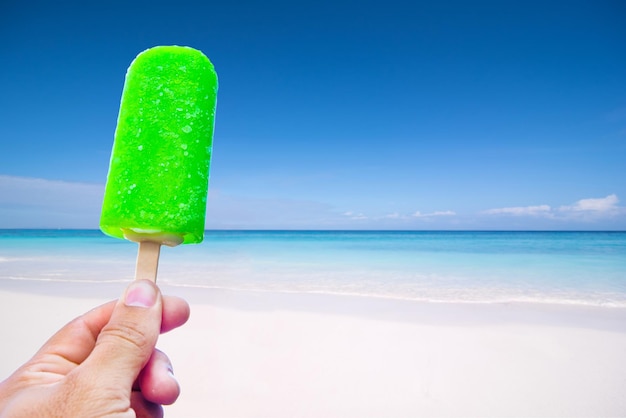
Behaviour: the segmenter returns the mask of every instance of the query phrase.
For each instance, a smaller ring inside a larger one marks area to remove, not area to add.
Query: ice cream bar
[[[127,72],[120,107],[101,214],[100,227],[105,234],[138,242],[172,245],[198,243],[203,240],[205,215],[217,89],[217,76],[210,61],[202,52],[188,47],[174,46],[158,46],[140,53],[131,64]]]

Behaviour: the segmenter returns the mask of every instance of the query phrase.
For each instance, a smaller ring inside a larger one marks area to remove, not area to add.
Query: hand
[[[146,280],[136,280],[128,287],[120,300],[107,303],[77,318],[58,331],[31,359],[0,385],[0,417],[163,417],[162,404],[172,404],[178,397],[180,389],[172,374],[171,363],[165,354],[154,348],[159,334],[183,325],[189,317],[189,306],[184,300],[174,297],[163,297],[155,284]]]

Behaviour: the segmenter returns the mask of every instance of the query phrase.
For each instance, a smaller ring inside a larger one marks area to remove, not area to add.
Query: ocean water
[[[162,249],[158,281],[173,286],[242,290],[339,294],[436,302],[495,303],[522,302],[570,304],[616,307],[626,307],[626,232],[511,232],[317,231],[207,231],[203,244]],[[51,230],[0,230],[0,288],[16,281],[34,284],[45,282],[125,282],[132,279],[136,254],[136,244],[108,237],[97,231]]]

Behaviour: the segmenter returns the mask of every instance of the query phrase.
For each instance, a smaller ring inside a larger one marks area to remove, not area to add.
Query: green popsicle
[[[210,61],[202,52],[188,47],[174,46],[158,46],[140,53],[131,64],[127,72],[120,107],[101,214],[100,229],[108,235],[138,242],[149,242],[171,246],[201,242],[203,237],[217,90],[217,76]]]

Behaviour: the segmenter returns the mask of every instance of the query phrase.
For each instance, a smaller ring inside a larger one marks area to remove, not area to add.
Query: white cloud
[[[351,211],[348,211],[343,213],[343,215],[353,220],[363,220],[368,219],[368,217],[362,213],[356,213]]]
[[[393,212],[395,213],[388,214],[384,216],[384,218],[391,219],[397,219],[406,218],[406,217],[402,215],[397,212]]]
[[[456,214],[456,212],[448,210],[446,211],[436,211],[432,213],[432,216],[455,216]]]
[[[0,228],[77,228],[98,229],[104,185],[0,175]],[[331,228],[346,221],[339,213],[333,211],[329,205],[316,202],[292,199],[262,198],[237,196],[221,193],[215,189],[211,189],[208,196],[206,222],[206,228],[306,228],[327,227]],[[354,219],[367,219],[362,213],[355,213],[350,216]]]
[[[97,228],[104,186],[103,185],[32,178],[0,175],[0,228]]]
[[[348,212],[344,213],[334,212],[330,205],[313,201],[270,197],[254,197],[229,194],[215,188],[210,188],[207,203],[206,229],[253,229],[257,228],[270,229],[285,229],[332,228],[337,224],[345,221],[346,217],[357,219],[363,214]]]
[[[332,204],[305,200],[265,197],[235,196],[212,188],[209,192],[206,227],[211,228],[329,229],[344,228],[380,228],[435,227],[443,229],[463,225],[491,227],[495,225],[511,225],[510,216],[526,227],[559,227],[578,228],[587,224],[596,227],[612,227],[626,225],[626,207],[620,206],[618,196],[613,194],[600,198],[585,198],[568,205],[553,207],[545,205],[493,208],[483,212],[490,218],[476,219],[460,216],[452,210],[407,213],[395,212],[386,214],[382,213],[370,216],[360,211],[336,211]],[[97,228],[98,224],[104,185],[0,175],[0,228]]]
[[[444,216],[453,216],[457,214],[453,211],[448,210],[446,211],[437,211],[429,213],[422,213],[419,211],[417,211],[412,214],[412,217],[417,218],[426,218]]]
[[[422,213],[418,211],[408,215],[397,212],[390,213],[378,216],[367,216],[360,212],[347,211],[343,213],[343,216],[347,217],[351,220],[368,220],[372,222],[372,227],[384,225],[390,226],[393,225],[398,225],[398,221],[403,225],[417,218],[427,221],[437,217],[456,216],[456,212],[448,210],[446,211],[436,211],[428,213]]]
[[[551,207],[548,205],[541,205],[537,206],[513,207],[498,208],[491,209],[484,211],[485,214],[500,215],[527,216],[545,216],[551,214]]]
[[[578,201],[573,205],[560,207],[559,210],[565,212],[571,211],[576,212],[585,212],[583,211],[592,212],[614,212],[620,208],[616,205],[620,202],[618,198],[614,193],[604,198],[594,198],[582,199]]]
[[[483,214],[492,215],[500,215],[538,217],[548,218],[563,221],[595,221],[603,218],[607,219],[614,216],[626,213],[626,208],[618,206],[619,200],[616,194],[612,194],[602,198],[588,198],[579,200],[571,205],[565,205],[558,208],[553,208],[548,205],[529,206],[521,207],[510,207],[490,209],[482,212]]]

